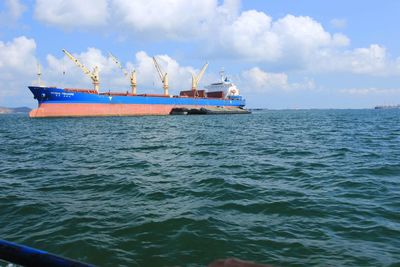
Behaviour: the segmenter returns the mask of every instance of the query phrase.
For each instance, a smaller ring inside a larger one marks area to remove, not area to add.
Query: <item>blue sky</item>
[[[155,0],[68,0],[2,0],[0,4],[0,106],[24,106],[35,107],[35,103],[26,86],[36,83],[36,63],[40,61],[43,71],[43,79],[46,85],[65,87],[92,88],[91,82],[61,51],[64,47],[90,68],[100,66],[101,90],[124,91],[129,87],[129,83],[118,68],[108,57],[108,52],[114,53],[128,70],[136,69],[138,74],[138,91],[161,92],[162,87],[151,61],[151,56],[157,56],[170,77],[171,93],[177,94],[181,90],[189,89],[191,73],[199,70],[206,61],[211,63],[200,85],[204,86],[218,79],[218,73],[222,67],[239,88],[249,107],[280,108],[369,108],[376,105],[400,103],[400,17],[400,1],[343,1],[287,0],[275,1],[203,0],[196,1],[174,0],[165,1]]]

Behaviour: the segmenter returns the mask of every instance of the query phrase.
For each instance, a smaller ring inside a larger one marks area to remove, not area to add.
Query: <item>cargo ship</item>
[[[160,66],[153,56],[154,63],[163,85],[164,94],[137,94],[136,87],[136,74],[134,70],[131,74],[124,70],[118,60],[110,54],[112,58],[123,71],[126,77],[128,77],[131,83],[131,92],[119,93],[109,91],[105,92],[99,92],[99,71],[96,66],[92,72],[82,64],[71,54],[65,50],[62,51],[93,80],[94,89],[61,88],[41,86],[41,73],[39,68],[38,74],[39,86],[29,86],[30,91],[38,102],[38,107],[30,112],[29,116],[33,118],[54,117],[80,117],[103,116],[127,116],[160,115],[215,114],[245,114],[250,113],[245,107],[245,99],[241,96],[239,91],[233,83],[221,72],[221,81],[207,86],[207,90],[198,90],[197,86],[206,69],[209,64],[205,64],[197,76],[192,73],[192,90],[182,91],[177,95],[170,95],[168,92],[168,75],[162,71]]]

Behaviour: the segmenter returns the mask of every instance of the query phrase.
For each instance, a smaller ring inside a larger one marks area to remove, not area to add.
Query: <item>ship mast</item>
[[[221,82],[225,82],[225,78],[226,78],[224,69],[223,67],[219,73],[221,78]]]
[[[81,69],[84,73],[85,74],[92,79],[95,91],[96,90],[98,94],[99,92],[100,83],[99,78],[99,70],[97,66],[94,67],[93,71],[91,71],[76,59],[74,56],[64,49],[62,50],[78,67],[82,68]]]
[[[208,63],[206,63],[202,68],[196,77],[192,72],[192,90],[194,94],[193,95],[195,96],[197,91],[198,85],[206,70],[208,66]]]
[[[134,69],[129,76],[129,74],[127,70],[123,68],[120,62],[115,56],[110,53],[109,54],[109,55],[112,59],[122,71],[125,76],[125,77],[129,78],[131,86],[131,91],[133,95],[136,95],[137,82],[136,77],[136,72]]]
[[[40,63],[37,63],[37,69],[38,85],[39,87],[43,86],[43,84],[41,80],[42,73],[41,68],[41,67]]]
[[[154,64],[161,80],[163,84],[164,94],[166,96],[168,96],[169,95],[168,90],[169,86],[168,85],[168,78],[167,73],[164,73],[158,63],[155,57],[153,57]]]

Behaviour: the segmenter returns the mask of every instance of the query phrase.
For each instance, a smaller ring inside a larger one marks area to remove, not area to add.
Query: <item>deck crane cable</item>
[[[129,78],[131,85],[131,93],[134,95],[136,95],[136,87],[137,83],[136,78],[136,70],[133,70],[129,76],[129,74],[127,70],[123,68],[120,62],[114,55],[109,52],[109,55],[110,57],[117,65],[122,71],[124,75],[128,78]]]
[[[109,52],[109,56],[117,65],[123,72],[123,73],[127,78],[128,76],[128,71],[123,68],[120,62],[114,55]]]

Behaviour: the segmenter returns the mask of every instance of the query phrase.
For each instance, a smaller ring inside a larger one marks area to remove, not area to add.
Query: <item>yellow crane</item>
[[[163,72],[157,61],[155,57],[153,57],[154,64],[156,68],[160,78],[163,84],[164,94],[166,96],[168,96],[169,95],[168,90],[168,77],[167,73],[163,73]]]
[[[192,91],[197,91],[198,85],[206,70],[208,66],[208,63],[206,63],[202,68],[196,77],[192,72]]]
[[[131,89],[133,95],[136,95],[136,87],[137,83],[136,76],[136,72],[134,69],[129,76],[129,74],[127,70],[123,68],[120,62],[115,56],[110,53],[109,54],[109,55],[112,59],[118,66],[123,72],[123,73],[126,77],[130,79]]]
[[[94,88],[97,92],[98,94],[100,85],[99,76],[99,70],[97,66],[95,66],[93,71],[92,72],[75,58],[74,56],[64,49],[62,51],[79,67],[81,68],[84,73],[85,74],[91,78],[93,82]]]

